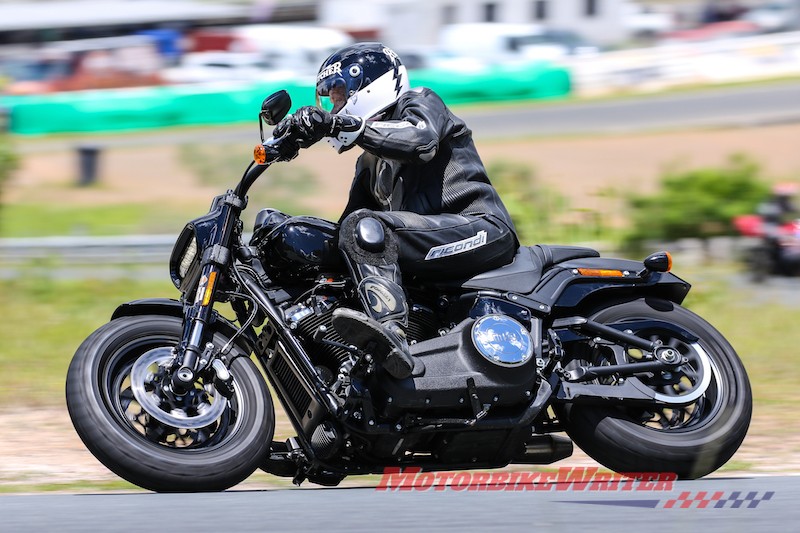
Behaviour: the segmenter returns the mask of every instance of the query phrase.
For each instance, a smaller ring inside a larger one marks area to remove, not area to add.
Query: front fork
[[[204,265],[193,304],[186,314],[186,328],[184,334],[184,341],[179,349],[173,370],[171,381],[173,389],[176,393],[184,393],[193,388],[200,372],[216,362],[215,348],[211,342],[203,346],[203,339],[213,311],[215,288],[221,274],[221,268],[213,263]],[[226,368],[219,368],[217,364],[214,369],[221,381],[229,381],[230,377]]]

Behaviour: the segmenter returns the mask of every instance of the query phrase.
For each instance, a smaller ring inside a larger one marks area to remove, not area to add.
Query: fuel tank
[[[250,245],[257,248],[262,263],[271,270],[287,275],[304,275],[321,271],[328,272],[339,272],[345,270],[345,264],[337,246],[338,238],[338,224],[322,219],[308,216],[289,216],[272,209],[264,209],[258,213]]]

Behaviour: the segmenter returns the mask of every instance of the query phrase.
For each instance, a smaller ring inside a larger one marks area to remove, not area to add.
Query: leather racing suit
[[[457,118],[433,91],[423,88],[411,90],[401,95],[395,105],[377,119],[368,121],[363,134],[355,143],[365,151],[358,160],[347,206],[342,214],[339,245],[358,286],[359,296],[368,314],[379,322],[407,323],[407,307],[399,273],[422,278],[464,279],[511,262],[519,244],[511,217],[490,182],[473,142],[471,131],[461,119]]]

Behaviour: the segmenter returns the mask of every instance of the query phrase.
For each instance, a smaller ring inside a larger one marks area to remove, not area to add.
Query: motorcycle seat
[[[588,257],[599,257],[599,252],[591,248],[572,246],[560,246],[537,245],[529,247],[520,246],[512,262],[502,267],[479,274],[461,283],[462,287],[469,289],[484,289],[527,294],[533,291],[544,272],[555,264],[573,259]]]
[[[499,268],[478,274],[460,283],[463,288],[472,289],[487,289],[507,292],[508,291],[527,293],[531,292],[541,277],[543,270],[541,261],[530,247],[520,246],[512,262]]]
[[[556,264],[574,259],[590,257],[599,257],[600,253],[592,248],[576,246],[560,246],[536,245],[531,248],[541,261],[543,270],[546,270]]]

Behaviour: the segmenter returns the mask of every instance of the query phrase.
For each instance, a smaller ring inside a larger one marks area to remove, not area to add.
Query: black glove
[[[300,147],[306,148],[318,142],[325,137],[335,137],[346,146],[355,142],[363,130],[364,122],[360,117],[349,115],[335,115],[316,107],[310,106],[300,107],[293,115],[281,121],[276,127],[274,133],[275,137],[290,133],[297,141]]]

